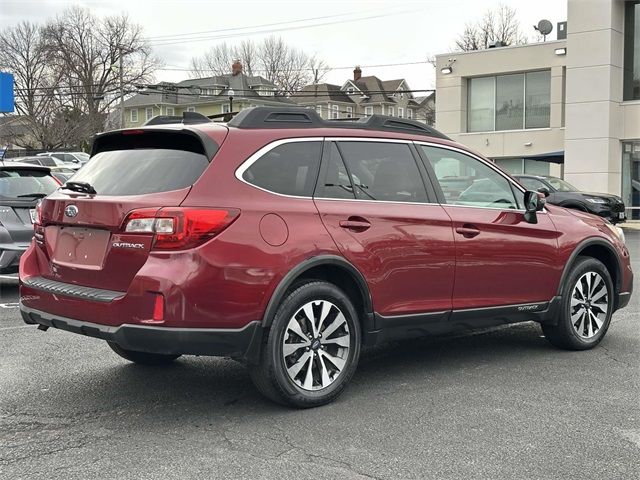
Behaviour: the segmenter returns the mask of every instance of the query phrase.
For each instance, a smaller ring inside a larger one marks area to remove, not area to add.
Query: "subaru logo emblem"
[[[68,217],[75,217],[78,213],[79,210],[78,209],[75,205],[68,205],[65,209],[65,215]]]

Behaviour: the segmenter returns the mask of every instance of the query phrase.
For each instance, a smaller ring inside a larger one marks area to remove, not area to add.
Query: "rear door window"
[[[543,184],[540,180],[534,178],[528,177],[518,177],[518,179],[522,185],[524,185],[527,189],[532,190],[537,190],[540,188],[548,188],[547,186]]]
[[[49,166],[53,167],[58,166],[58,164],[54,158],[43,156],[40,160],[40,164],[45,166]]]
[[[205,155],[188,151],[167,149],[153,149],[112,150],[100,152],[95,155],[90,162],[75,174],[73,180],[79,182],[86,182],[93,186],[98,194],[115,196],[124,195],[140,195],[181,189],[192,185],[201,175],[209,164]]]
[[[323,155],[325,160],[321,179],[315,193],[315,198],[342,199],[355,199],[354,190],[342,158],[335,143],[331,141],[329,148],[326,147]]]
[[[351,178],[357,199],[385,201],[408,202],[428,202],[426,190],[415,159],[408,144],[399,143],[373,142],[360,141],[339,141],[338,147],[346,164],[346,168]]]
[[[242,174],[243,180],[260,188],[273,192],[286,195],[305,197],[312,197],[317,178],[322,148],[322,141],[305,141],[287,143],[277,146],[252,163]]]

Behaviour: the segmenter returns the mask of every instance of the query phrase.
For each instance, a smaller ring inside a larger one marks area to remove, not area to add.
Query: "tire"
[[[310,281],[298,285],[285,296],[277,310],[269,331],[264,337],[259,363],[249,367],[250,375],[257,389],[264,395],[276,403],[302,408],[315,407],[329,403],[340,395],[355,372],[360,355],[361,335],[359,317],[349,297],[335,285],[322,281]]]
[[[542,325],[543,332],[550,343],[559,348],[570,350],[586,350],[594,347],[603,339],[610,325],[614,304],[614,292],[612,279],[606,267],[599,260],[588,257],[579,257],[566,280],[563,290],[559,316],[557,325]]]
[[[110,348],[121,357],[134,363],[143,365],[156,366],[165,365],[169,364],[181,356],[179,355],[175,355],[159,354],[127,350],[121,347],[117,344],[113,342],[107,342]]]

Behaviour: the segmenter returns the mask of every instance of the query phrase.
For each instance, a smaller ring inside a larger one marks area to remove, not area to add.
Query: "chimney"
[[[235,60],[233,64],[232,65],[232,75],[235,76],[242,73],[243,67],[240,61],[241,60]]]
[[[354,70],[353,71],[353,78],[354,82],[360,80],[362,71],[361,70],[360,66],[356,66]]]

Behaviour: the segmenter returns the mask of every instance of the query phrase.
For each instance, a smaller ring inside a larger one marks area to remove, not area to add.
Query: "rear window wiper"
[[[89,184],[90,183],[84,182],[73,181],[69,181],[64,184],[62,188],[70,190],[77,192],[91,194],[95,194],[97,193],[94,187]]]
[[[40,193],[34,193],[17,195],[16,199],[17,198],[22,198],[26,197],[39,198],[43,198],[47,196],[48,196],[48,194],[39,192]]]

